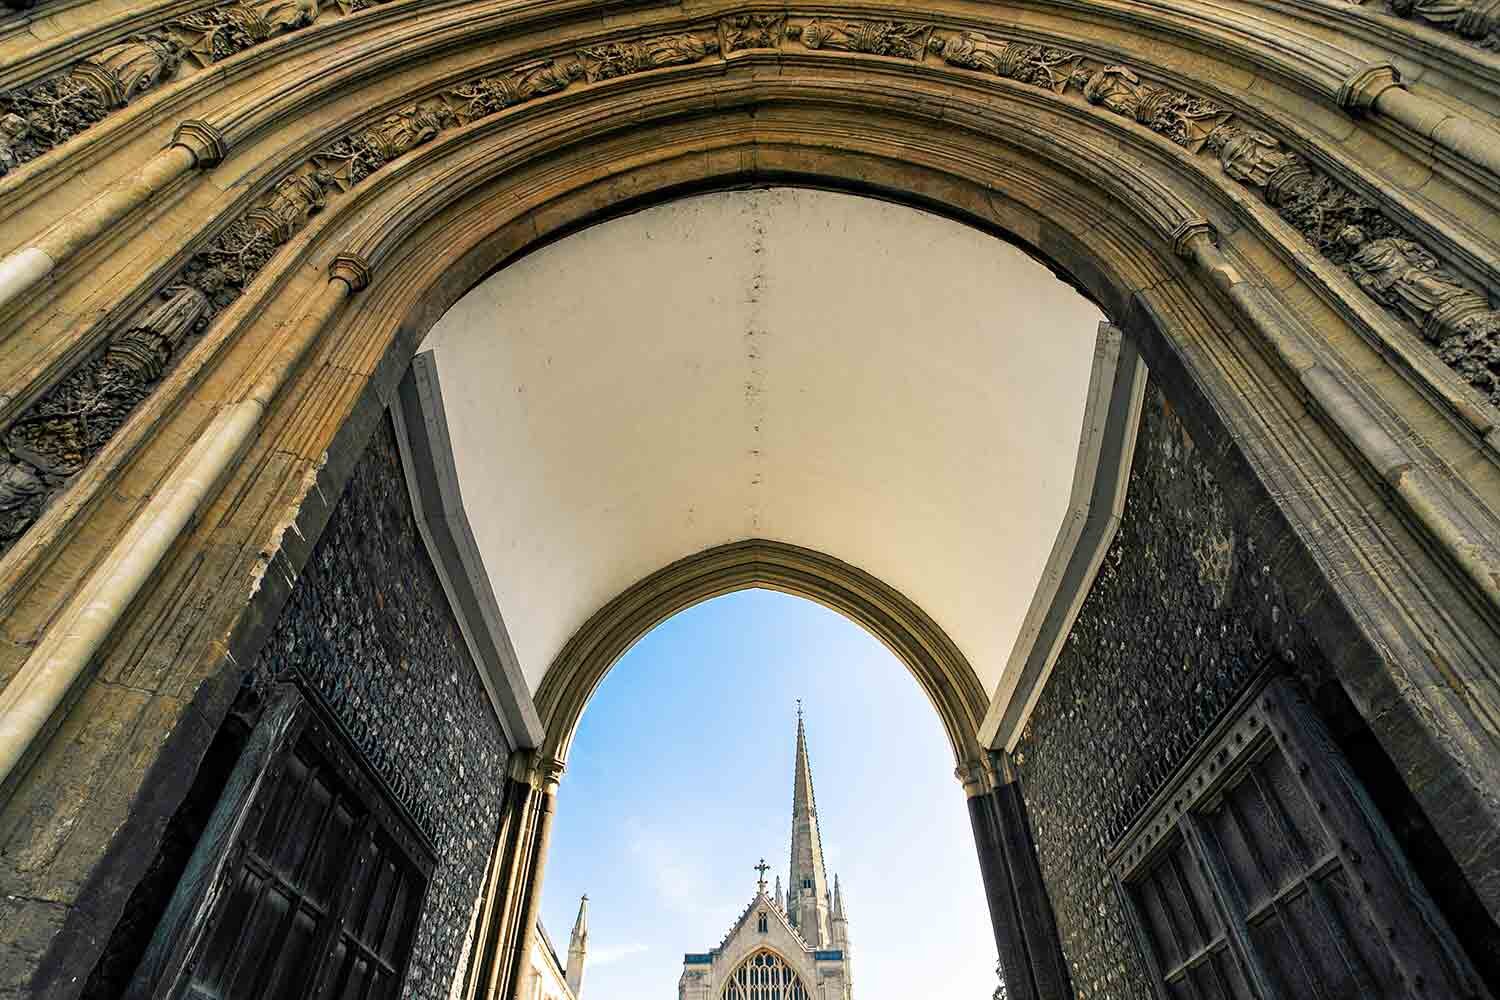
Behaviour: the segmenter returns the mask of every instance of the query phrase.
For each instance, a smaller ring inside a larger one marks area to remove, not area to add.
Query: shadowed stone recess
[[[408,998],[447,997],[498,824],[506,751],[499,725],[416,528],[392,426],[383,419],[355,470],[254,670],[261,684],[296,669],[309,679],[352,739],[436,846],[437,861],[401,996]]]
[[[1061,942],[1079,998],[1130,999],[1154,995],[1104,861],[1105,854],[1261,666],[1273,657],[1304,665],[1322,663],[1305,631],[1288,614],[1286,596],[1247,533],[1242,504],[1218,481],[1157,386],[1148,387],[1121,526],[1014,754],[1033,828],[1043,878],[1055,910]]]

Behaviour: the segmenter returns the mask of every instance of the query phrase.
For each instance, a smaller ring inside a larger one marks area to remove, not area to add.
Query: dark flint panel
[[[1104,861],[1105,854],[1249,680],[1272,659],[1299,667],[1313,689],[1325,683],[1316,646],[1289,609],[1293,606],[1272,567],[1280,561],[1258,549],[1245,512],[1259,509],[1258,497],[1225,487],[1211,469],[1220,467],[1189,434],[1152,376],[1146,395],[1122,523],[1014,754],[1034,833],[1043,878],[1056,913],[1058,931],[1078,996],[1135,1000],[1153,995]]]
[[[435,845],[438,860],[417,935],[403,998],[446,999],[461,956],[498,822],[507,753],[500,728],[419,534],[409,500],[393,427],[384,417],[371,437],[267,641],[254,670],[257,687],[297,670],[310,683],[357,747]]]

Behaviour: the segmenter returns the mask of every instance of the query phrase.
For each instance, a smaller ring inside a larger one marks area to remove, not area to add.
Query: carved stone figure
[[[436,137],[446,124],[442,112],[422,109],[414,106],[389,116],[376,126],[363,134],[364,143],[379,157],[381,162],[387,162]]]
[[[201,66],[207,66],[283,33],[296,30],[314,22],[319,14],[319,0],[238,0],[238,2],[185,15],[169,23],[169,27],[185,53]]]
[[[968,31],[946,36],[935,35],[929,40],[928,49],[951,65],[995,74],[1004,77],[1015,77],[1024,56],[1025,46],[993,41],[983,34]]]
[[[456,124],[458,118],[448,106],[425,107],[414,105],[388,116],[376,125],[360,133],[342,138],[315,156],[314,161],[340,190],[346,191],[378,168],[437,136],[442,130]]]
[[[1301,157],[1284,148],[1279,141],[1264,132],[1252,130],[1236,130],[1219,145],[1218,155],[1222,168],[1227,175],[1243,184],[1258,188],[1265,188],[1276,175],[1287,169],[1301,164]]]
[[[85,60],[73,69],[70,74],[75,80],[92,89],[106,108],[123,108],[131,98],[155,87],[176,72],[180,62],[179,52],[165,37],[154,35],[140,35],[106,49]]]
[[[23,117],[14,113],[0,114],[0,177],[17,168],[22,162],[22,144],[30,132],[30,123]]]
[[[1427,340],[1437,343],[1455,335],[1480,331],[1488,335],[1500,334],[1500,314],[1490,309],[1485,297],[1464,285],[1441,265],[1433,255],[1414,241],[1402,238],[1367,239],[1365,232],[1358,226],[1347,226],[1340,232],[1339,239],[1350,249],[1345,267],[1366,292],[1416,325]]]
[[[975,31],[946,36],[934,36],[929,40],[928,49],[949,64],[989,73],[1042,87],[1061,93],[1066,87],[1081,58],[1077,53],[1043,46],[995,41]]]
[[[7,550],[10,544],[22,535],[39,514],[44,504],[48,490],[46,485],[31,465],[8,455],[0,449],[0,554]]]
[[[586,48],[580,53],[587,77],[592,82],[662,67],[694,63],[719,50],[719,39],[715,36],[703,37],[689,32],[655,37],[637,42],[612,43]]]
[[[815,19],[805,25],[789,25],[785,31],[789,37],[800,38],[803,44],[810,49],[831,49],[915,59],[920,59],[926,47],[926,36],[930,29],[929,25],[906,22],[884,21],[864,21],[837,19]]]
[[[1144,121],[1140,116],[1144,105],[1156,93],[1155,88],[1142,84],[1136,73],[1127,66],[1119,65],[1110,65],[1097,70],[1090,75],[1083,88],[1083,96],[1091,103],[1102,106],[1115,114]]]
[[[295,174],[283,179],[273,190],[272,194],[261,205],[247,213],[247,220],[262,227],[273,236],[277,245],[286,241],[306,224],[310,217],[325,207],[327,192],[337,184],[326,170],[316,170],[308,174]]]
[[[1439,29],[1453,32],[1464,38],[1479,42],[1487,48],[1500,48],[1500,3],[1488,0],[1390,0],[1390,9],[1399,16],[1419,21]]]
[[[544,60],[522,65],[499,76],[487,77],[473,83],[453,88],[445,93],[445,99],[458,120],[465,123],[500,111],[509,106],[565,89],[571,83],[584,78],[584,66],[575,59],[562,60]]]
[[[757,13],[737,15],[726,18],[721,22],[724,50],[728,52],[758,48],[773,48],[779,46],[785,23],[785,15]]]

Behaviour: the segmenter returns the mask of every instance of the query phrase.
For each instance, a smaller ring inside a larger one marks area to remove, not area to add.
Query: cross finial
[[[766,887],[766,882],[764,875],[771,867],[762,858],[757,866],[754,866],[754,870],[758,871],[759,875],[758,886],[759,891],[763,893]]]
[[[802,700],[800,699],[796,699],[797,709],[797,714],[799,721],[803,718]]]

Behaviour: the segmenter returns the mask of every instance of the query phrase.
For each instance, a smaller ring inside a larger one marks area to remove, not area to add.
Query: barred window
[[[770,951],[763,950],[754,954],[739,966],[731,976],[722,993],[723,1000],[809,1000],[810,996],[802,981],[781,957]]]

